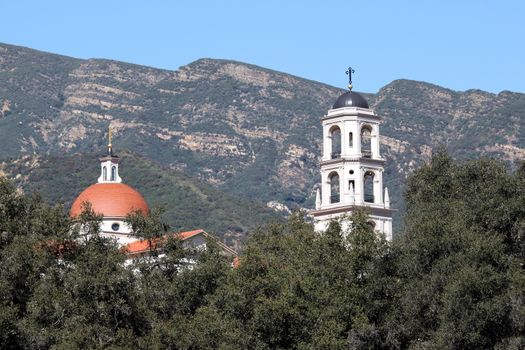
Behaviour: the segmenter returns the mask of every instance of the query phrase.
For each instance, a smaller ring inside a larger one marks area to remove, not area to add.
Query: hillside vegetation
[[[178,171],[163,168],[148,159],[129,152],[120,152],[121,161],[120,174],[124,182],[141,191],[148,203],[153,203],[165,210],[164,218],[169,224],[171,230],[180,231],[204,228],[209,232],[215,234],[233,246],[239,247],[245,233],[269,222],[282,220],[282,217],[260,203],[228,194]],[[74,154],[55,156],[27,156],[8,164],[0,164],[19,177],[14,181],[28,193],[37,192],[50,203],[62,203],[68,208],[81,191],[96,181],[101,172],[97,154]]]
[[[202,59],[172,71],[101,59],[80,60],[0,43],[0,156],[9,166],[10,160],[34,154],[66,155],[102,152],[106,143],[107,127],[110,123],[115,131],[115,148],[128,150],[161,165],[163,169],[176,169],[191,178],[208,184],[221,191],[265,205],[268,201],[277,201],[291,208],[313,208],[314,185],[319,181],[318,165],[321,136],[320,120],[342,91],[334,87],[282,73],[235,61]],[[506,91],[496,94],[475,90],[459,92],[422,82],[397,79],[374,94],[366,94],[372,108],[385,118],[381,130],[382,153],[386,158],[385,184],[390,190],[392,206],[401,209],[393,222],[399,231],[403,209],[402,188],[407,175],[430,158],[433,150],[439,145],[445,145],[451,154],[460,158],[493,157],[512,162],[525,156],[525,95]],[[64,188],[65,199],[74,197],[78,188]],[[44,184],[35,186],[46,192]]]

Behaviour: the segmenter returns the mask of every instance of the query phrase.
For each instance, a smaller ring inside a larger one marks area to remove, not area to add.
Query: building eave
[[[159,252],[163,251],[165,242],[171,237],[179,239],[183,242],[199,235],[212,239],[222,250],[222,251],[231,256],[237,257],[238,253],[236,251],[202,229],[197,229],[197,230],[175,233],[169,233],[163,236],[150,241],[144,240],[138,240],[130,243],[123,247],[123,249],[128,257],[132,258],[135,257],[140,257],[149,254],[153,250]],[[133,243],[141,243],[145,245],[145,247],[141,249],[132,250]]]

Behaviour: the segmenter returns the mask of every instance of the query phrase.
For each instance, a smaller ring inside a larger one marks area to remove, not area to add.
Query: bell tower
[[[369,107],[368,103],[362,95],[352,91],[351,75],[354,71],[350,67],[347,72],[349,76],[349,91],[341,95],[327,114],[321,118],[323,133],[323,143],[322,158],[320,163],[321,183],[317,189],[315,210],[310,212],[315,220],[315,228],[319,231],[325,231],[331,219],[337,219],[349,214],[358,207],[367,207],[370,213],[370,224],[388,240],[392,240],[392,214],[394,210],[390,208],[390,202],[387,188],[383,188],[383,176],[385,160],[380,153],[380,137],[379,128],[382,118],[374,113]]]

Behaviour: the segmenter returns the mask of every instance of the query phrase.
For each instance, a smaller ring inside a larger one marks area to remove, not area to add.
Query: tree
[[[117,243],[99,236],[100,220],[87,203],[82,214],[73,223],[61,206],[49,207],[36,195],[24,196],[4,179],[0,179],[0,348],[71,349],[81,348],[208,349],[252,348],[258,349],[521,349],[525,347],[525,179],[525,166],[511,172],[500,162],[484,159],[458,163],[441,150],[434,155],[431,162],[417,171],[408,179],[406,191],[407,214],[405,231],[390,245],[369,224],[367,211],[355,210],[349,218],[332,222],[324,233],[316,232],[301,212],[292,215],[286,223],[273,223],[254,232],[247,243],[238,267],[234,269],[211,239],[206,250],[191,249],[173,235],[166,236],[160,210],[147,217],[135,212],[127,218],[136,231],[151,243],[151,258],[138,259],[130,265]]]
[[[67,238],[70,226],[70,219],[64,214],[63,207],[59,205],[51,207],[42,202],[41,198],[36,195],[26,196],[12,186],[6,178],[0,176],[0,326],[0,348],[18,348],[23,347],[24,342],[18,322],[25,316],[29,302],[43,272],[54,262],[54,258],[51,254],[45,243],[51,240],[63,240]]]
[[[173,271],[177,268],[176,273],[163,274],[164,269],[157,270],[147,278],[154,277],[162,288],[153,291],[146,286],[140,289],[149,294],[153,292],[157,300],[156,304],[156,311],[152,323],[152,330],[145,340],[149,348],[162,349],[178,348],[183,349],[219,349],[223,338],[228,338],[229,332],[235,332],[236,327],[231,326],[229,320],[223,319],[217,310],[209,306],[209,299],[224,282],[225,278],[231,271],[231,261],[221,255],[219,247],[213,240],[208,240],[206,250],[200,251],[194,251],[190,249],[184,249],[183,259],[193,258],[196,263],[190,268],[180,264],[179,240],[173,240],[170,244],[176,244],[176,249],[172,250],[168,247],[162,266]],[[162,309],[159,300],[166,308]],[[151,300],[151,294],[145,297]],[[170,264],[174,264],[170,269]]]
[[[52,263],[46,266],[36,282],[28,303],[27,313],[20,323],[23,336],[28,347],[38,349],[54,348],[59,349],[108,348],[127,348],[136,347],[138,339],[148,330],[147,310],[136,289],[137,277],[124,264],[125,256],[113,240],[101,237],[95,231],[101,219],[96,215],[86,206],[80,220],[82,233],[91,232],[76,241],[75,249],[67,254],[52,254]]]
[[[512,297],[514,288],[522,288],[523,269],[517,268],[518,263],[510,253],[517,243],[510,240],[515,224],[524,220],[523,208],[517,208],[516,203],[523,203],[523,191],[519,189],[516,176],[508,172],[505,166],[497,161],[481,159],[458,164],[443,151],[439,151],[433,156],[432,161],[414,174],[407,183],[406,193],[407,213],[405,220],[406,228],[403,236],[394,245],[397,257],[397,272],[399,279],[398,305],[390,317],[390,324],[392,344],[401,348],[426,349],[480,349],[491,348],[516,337],[524,327],[511,318],[513,308]]]
[[[373,297],[367,295],[372,291],[377,296],[382,287],[371,285],[376,282],[372,275],[379,274],[379,261],[388,255],[387,245],[367,223],[367,214],[357,211],[351,218],[352,231],[343,231],[339,223],[333,222],[325,234],[314,232],[312,225],[304,221],[301,214],[293,215],[286,224],[273,224],[256,232],[248,242],[239,267],[230,274],[226,282],[213,296],[213,306],[222,317],[238,327],[241,338],[231,337],[223,341],[241,345],[245,348],[272,349],[347,349],[348,344],[364,337],[365,323],[373,328],[377,318],[378,308],[371,304]]]
[[[133,211],[126,216],[126,222],[131,226],[132,230],[136,236],[148,242],[150,256],[156,256],[158,247],[164,243],[162,239],[166,234],[169,228],[169,226],[163,219],[164,210],[159,207],[154,207],[149,214],[144,213],[139,210]]]
[[[231,262],[221,254],[221,250],[213,239],[207,239],[205,250],[185,246],[175,233],[166,234],[167,226],[163,223],[160,210],[155,209],[148,215],[138,212],[133,213],[126,218],[137,234],[149,242],[150,252],[148,256],[135,259],[131,267],[137,274],[136,288],[146,306],[151,330],[140,341],[144,347],[160,349],[167,348],[201,349],[205,348],[214,349],[216,343],[211,336],[216,333],[218,337],[226,328],[226,323],[218,320],[217,315],[207,308],[209,296],[214,293],[231,269]],[[220,333],[212,332],[214,321],[222,332]]]

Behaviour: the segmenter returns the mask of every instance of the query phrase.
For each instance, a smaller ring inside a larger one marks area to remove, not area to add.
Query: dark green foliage
[[[126,216],[126,220],[130,225],[135,234],[142,239],[150,241],[158,239],[167,233],[169,226],[162,221],[164,210],[158,207],[155,207],[146,215],[139,210],[132,212]]]
[[[130,264],[124,264],[124,255],[113,242],[100,238],[95,232],[100,220],[87,206],[81,218],[84,229],[88,227],[95,233],[89,237],[81,236],[78,226],[72,224],[60,207],[48,207],[38,196],[22,196],[3,178],[0,183],[0,348],[71,349],[97,348],[130,349],[455,349],[523,349],[525,345],[525,272],[523,267],[525,242],[525,166],[511,172],[500,162],[485,159],[459,163],[441,150],[408,180],[406,194],[407,212],[405,232],[392,243],[385,242],[369,225],[367,212],[358,210],[344,222],[332,222],[325,234],[318,233],[298,212],[286,222],[269,224],[251,234],[236,269],[211,239],[205,251],[185,248],[183,242],[173,238],[163,241],[163,253],[137,259]],[[156,240],[166,230],[158,211],[148,218],[134,214],[128,218],[146,239]]]
[[[377,279],[381,279],[382,269],[380,261],[388,256],[388,248],[366,223],[366,215],[359,212],[353,216],[353,233],[343,232],[338,223],[333,223],[325,235],[316,234],[310,225],[304,222],[300,215],[293,216],[286,225],[272,225],[255,233],[248,243],[239,268],[230,275],[228,282],[213,298],[213,304],[225,319],[240,327],[241,339],[234,340],[236,344],[244,344],[242,348],[267,349],[347,349],[349,330],[353,330],[352,341],[357,342],[363,337],[363,329],[371,322],[378,322],[381,316],[372,299],[384,296],[388,283],[381,288],[372,287]],[[233,339],[224,339],[225,345]],[[373,341],[378,341],[376,334]]]
[[[524,326],[522,317],[518,315],[523,313],[523,282],[522,251],[523,237],[518,233],[525,218],[523,180],[519,174],[510,174],[503,164],[492,160],[481,160],[458,164],[441,150],[433,157],[432,162],[414,174],[407,184],[406,199],[407,203],[406,232],[396,243],[398,271],[401,282],[399,290],[399,309],[394,313],[391,328],[402,348],[412,348],[489,349],[510,342],[521,345]]]
[[[184,318],[189,318],[205,303],[207,295],[212,294],[230,268],[229,262],[222,256],[213,241],[208,242],[209,249],[202,252],[186,251],[177,240],[169,240],[165,250],[166,256],[157,258],[157,264],[144,263],[140,260],[129,266],[124,264],[125,256],[113,241],[98,236],[99,218],[87,204],[77,223],[73,224],[61,208],[49,207],[37,197],[27,197],[17,193],[5,178],[0,178],[0,229],[2,240],[0,253],[0,348],[64,349],[109,348],[120,349],[151,348],[155,338],[165,322],[184,323]],[[157,214],[140,221],[135,214],[129,218],[144,234],[157,235],[165,229]],[[188,257],[198,262],[193,269],[186,269]]]
[[[42,349],[52,347],[59,349],[113,348],[132,348],[141,334],[147,329],[147,313],[135,287],[136,277],[131,270],[124,267],[124,256],[113,243],[96,236],[80,244],[74,257],[60,261],[46,269],[36,285],[25,318],[21,323],[23,334],[31,348]]]

